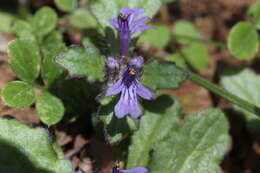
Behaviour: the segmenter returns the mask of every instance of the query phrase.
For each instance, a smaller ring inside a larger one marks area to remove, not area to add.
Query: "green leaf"
[[[239,22],[239,23],[232,27],[232,28],[228,36],[228,48],[231,54],[237,58],[242,60],[245,59],[250,59],[254,58],[255,54],[258,52],[259,48],[259,41],[258,34],[255,27],[252,25],[248,23],[244,22]]]
[[[66,123],[71,123],[69,122],[75,121],[75,119],[84,117],[86,113],[90,110],[96,110],[97,108],[97,103],[93,100],[95,100],[97,95],[101,93],[101,87],[100,83],[90,83],[85,80],[86,79],[80,78],[82,79],[69,79],[60,81],[57,85],[57,96],[62,99],[62,101],[66,109],[66,117],[65,115],[63,119]],[[84,125],[84,122],[80,121],[81,124]]]
[[[69,22],[74,26],[77,28],[81,29],[96,28],[98,27],[98,24],[95,18],[94,17],[88,10],[84,9],[78,9],[72,13],[69,17]]]
[[[175,62],[177,66],[182,67],[186,67],[187,66],[184,60],[184,57],[177,53],[173,54],[172,54],[165,57],[165,60],[172,61],[170,62]]]
[[[43,59],[41,75],[46,86],[49,87],[50,87],[55,84],[62,75],[63,74],[63,70],[57,67],[57,66],[54,61],[55,56],[59,53],[65,48],[62,47],[60,48],[58,48],[49,52],[44,60]]]
[[[93,48],[89,48],[75,47],[76,48],[71,48],[58,55],[56,58],[56,62],[63,67],[68,71],[70,75],[80,75],[87,76],[89,80],[91,80],[102,79],[104,75],[103,73],[104,65],[105,65],[103,56],[101,56],[97,50]]]
[[[106,130],[106,138],[110,144],[118,143],[119,142],[131,132],[137,129],[137,122],[139,120],[133,120],[131,117],[127,116],[123,118],[119,119],[115,116],[114,112],[114,108],[117,102],[117,101],[116,97],[112,96],[109,99],[105,98],[101,101],[103,104],[99,112],[99,118],[103,123]]]
[[[255,4],[250,7],[247,13],[247,14],[253,18],[253,21],[255,25],[257,28],[258,29],[260,29],[260,2],[256,2]]]
[[[163,4],[164,3],[170,3],[176,1],[174,0],[161,0]]]
[[[77,7],[77,1],[75,0],[55,0],[55,2],[58,8],[66,12],[70,12],[74,11]]]
[[[182,52],[184,56],[187,61],[195,70],[199,71],[204,69],[207,68],[208,64],[209,56],[208,58],[208,53],[204,45],[197,43],[193,43],[182,49]]]
[[[0,32],[6,33],[9,34],[13,33],[12,32],[12,28],[11,30],[12,26],[13,23],[16,19],[17,18],[9,13],[4,12],[0,11],[0,20],[1,18],[0,27]]]
[[[196,30],[192,23],[183,20],[179,20],[174,23],[173,30],[174,36],[178,42],[182,43],[183,44],[192,43],[190,42],[196,41],[196,40],[201,38],[200,33],[197,31]]]
[[[167,173],[172,173],[173,169],[175,173],[196,173],[200,172],[215,173],[220,171],[219,165],[222,159],[230,144],[230,139],[228,133],[228,122],[224,114],[220,110],[211,108],[196,114],[188,116],[184,124],[174,131],[173,130],[171,134],[165,141],[157,143],[156,147],[155,147],[151,163],[150,162],[149,173],[156,173],[160,172]]]
[[[117,8],[116,0],[109,0],[111,1],[104,0],[100,0],[98,1],[91,1],[90,8],[92,12],[97,19],[100,24],[105,28],[106,26],[110,26],[108,20],[117,16],[117,14],[119,11],[118,6]]]
[[[0,169],[2,172],[23,173],[61,173],[72,173],[72,167],[71,162],[62,158],[58,158],[56,151],[53,147],[49,136],[44,129],[40,128],[31,128],[25,125],[14,119],[0,118],[0,154],[1,152],[0,161]],[[55,148],[60,148],[59,146],[55,146]]]
[[[22,20],[17,20],[14,25],[12,29],[16,35],[20,38],[30,39],[35,40],[35,35],[34,37],[32,26],[31,27],[30,23],[27,22]]]
[[[132,168],[138,166],[142,166],[146,167],[148,163],[149,159],[149,154],[155,145],[157,143],[169,137],[176,128],[179,127],[179,123],[178,116],[180,116],[181,110],[180,104],[174,99],[166,95],[161,95],[155,101],[146,102],[145,107],[148,111],[141,117],[140,126],[139,130],[135,132],[131,139],[131,143],[129,147],[127,162],[127,167]]]
[[[188,77],[188,73],[182,69],[177,67],[176,65],[172,63],[162,62],[156,61],[154,60],[144,66],[144,72],[142,77],[141,78],[142,84],[151,88],[152,89],[172,88],[175,89],[179,87]]]
[[[87,30],[89,33],[88,37],[85,37],[82,42],[85,47],[94,47],[98,49],[102,55],[111,56],[117,56],[118,54],[118,38],[116,37],[116,33],[113,29],[108,27],[107,27],[103,32],[101,27],[99,27],[95,29],[93,28],[88,28]]]
[[[35,41],[27,39],[16,39],[11,41],[8,45],[8,53],[10,60],[9,58],[9,63],[12,69],[20,79],[21,79],[28,82],[32,82],[38,77],[40,70],[40,59],[39,50],[37,45]]]
[[[1,97],[4,103],[5,104],[12,107],[21,108],[29,106],[34,102],[35,96],[35,92],[33,87],[25,82],[19,81],[14,81],[6,84],[1,93]]]
[[[170,34],[170,33],[165,25],[154,25],[156,26],[152,26],[156,29],[152,29],[145,32],[141,37],[143,37],[143,40],[148,42],[153,46],[157,48],[163,48],[167,45],[170,40],[171,35]]]
[[[114,144],[119,142],[123,139],[133,131],[137,129],[138,124],[137,120],[133,120],[131,117],[127,116],[121,119],[115,118],[117,117],[113,114],[112,113],[111,122],[111,123],[106,126],[105,127],[107,132],[106,135],[107,135],[106,137],[110,144]]]
[[[108,20],[113,18],[117,16],[121,8],[126,6],[130,8],[145,8],[146,12],[145,13],[146,16],[153,17],[159,9],[161,5],[161,0],[133,0],[129,1],[115,0],[108,0],[110,1],[104,0],[99,0],[97,1],[92,1],[90,4],[90,8],[92,12],[98,20],[103,27],[110,26],[108,22]]]
[[[48,54],[49,51],[51,51],[64,48],[65,47],[65,43],[63,41],[63,37],[61,33],[56,31],[53,31],[47,35],[43,40],[41,44],[41,48],[45,54]]]
[[[44,36],[52,31],[55,27],[57,23],[57,15],[55,11],[52,8],[48,7],[44,7],[37,11],[32,20],[32,26],[35,33],[39,36]]]
[[[36,101],[36,109],[39,116],[41,120],[42,121],[49,126],[53,125],[59,122],[62,118],[64,114],[64,108],[63,104],[61,100],[55,96],[47,92],[45,92],[39,96]]]
[[[260,76],[258,75],[254,72],[249,69],[239,70],[226,69],[224,73],[221,76],[221,83],[224,87],[226,89],[230,92],[239,97],[248,101],[249,102],[258,106],[260,106],[260,91],[259,93],[260,85]],[[244,114],[247,121],[249,127],[255,129],[260,132],[260,127],[258,122],[260,121],[260,117],[241,108],[237,106],[234,106],[236,110],[243,113]]]
[[[145,8],[145,14],[143,15],[148,16],[151,18],[157,13],[160,8],[162,3],[161,4],[161,0],[129,0],[131,1],[126,1],[129,3],[124,6],[127,6],[130,8],[135,8],[133,9],[140,8]],[[119,7],[122,8],[123,6]],[[119,1],[121,0],[116,0]],[[115,15],[114,17],[116,17]]]

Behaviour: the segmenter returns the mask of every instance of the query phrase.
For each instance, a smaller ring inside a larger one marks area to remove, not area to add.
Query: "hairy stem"
[[[236,96],[229,92],[224,89],[221,88],[207,80],[194,73],[190,72],[189,75],[191,80],[194,82],[216,94],[224,98],[234,104],[254,114],[258,116],[260,116],[260,108],[257,106],[253,104],[252,104],[245,100],[240,98],[241,97]]]

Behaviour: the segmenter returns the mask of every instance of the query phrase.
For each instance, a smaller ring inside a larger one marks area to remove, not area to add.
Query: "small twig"
[[[238,106],[246,110],[251,113],[255,114],[256,116],[260,117],[260,108],[257,106],[251,103],[246,100],[239,97],[216,85],[205,79],[194,73],[190,72],[189,75],[190,79],[194,82],[205,88],[209,90],[215,94],[220,96],[224,98],[233,104]]]

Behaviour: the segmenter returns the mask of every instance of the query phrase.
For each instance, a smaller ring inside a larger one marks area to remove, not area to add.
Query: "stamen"
[[[126,15],[125,15],[122,13],[120,13],[118,17],[122,20],[125,21],[127,19]]]
[[[126,15],[122,13],[120,13],[118,17],[122,20],[124,21],[128,20],[128,19],[131,14],[132,13],[129,13]]]
[[[128,74],[133,75],[137,74],[136,73],[136,72],[131,70],[131,72],[130,70]]]
[[[116,166],[116,170],[119,170],[120,168],[120,164],[121,163],[117,162],[115,168]]]

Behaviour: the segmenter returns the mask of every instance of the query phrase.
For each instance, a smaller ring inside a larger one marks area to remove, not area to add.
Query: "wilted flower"
[[[142,167],[136,167],[131,169],[125,170],[120,170],[116,168],[118,167],[116,167],[112,169],[111,173],[147,173],[148,171],[146,168]]]
[[[131,37],[131,34],[135,32],[144,30],[151,29],[152,27],[142,24],[150,18],[146,16],[140,18],[136,18],[140,15],[146,10],[142,9],[130,9],[126,7],[125,7],[120,10],[120,14],[116,17],[110,20],[109,19],[109,23],[115,27],[118,31],[119,32],[120,44],[120,55],[123,56],[127,56],[128,49]]]
[[[138,102],[138,96],[148,100],[152,99],[152,93],[146,88],[138,81],[139,73],[140,68],[143,66],[143,58],[139,56],[139,57],[129,61],[128,66],[122,73],[119,78],[117,82],[111,86],[110,86],[106,92],[105,96],[116,95],[120,93],[121,91],[121,95],[119,100],[115,107],[114,112],[115,110],[115,114],[118,118],[122,118],[126,115],[129,114],[134,119],[138,118],[141,114],[142,113],[141,108]]]

